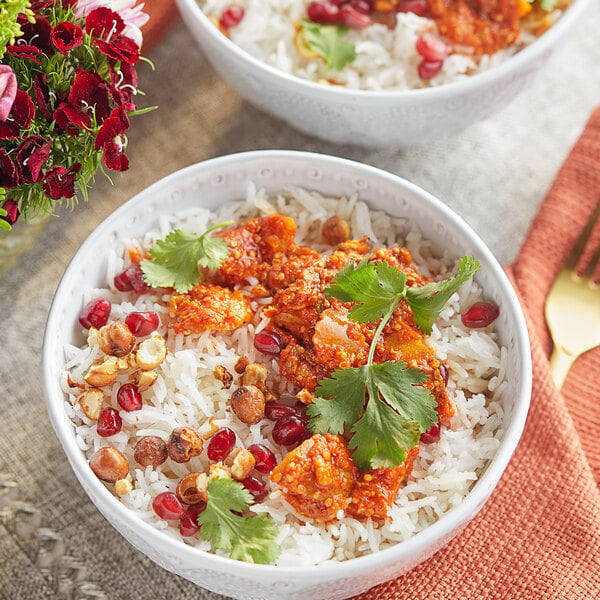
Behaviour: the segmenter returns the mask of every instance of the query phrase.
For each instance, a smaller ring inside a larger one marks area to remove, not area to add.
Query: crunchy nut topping
[[[219,428],[214,422],[214,417],[210,416],[212,417],[209,417],[209,429],[201,435],[204,440],[209,440],[219,429]]]
[[[88,332],[87,341],[89,347],[95,347],[99,346],[99,336],[98,329],[92,326],[89,330]]]
[[[238,480],[242,480],[246,478],[254,468],[256,461],[254,457],[250,451],[246,449],[237,449],[231,465],[231,474],[234,479]]]
[[[177,497],[184,503],[190,505],[197,504],[201,502],[207,502],[208,498],[206,491],[206,486],[203,490],[198,488],[197,483],[199,477],[202,473],[196,472],[191,472],[180,480],[177,486],[176,493]],[[202,474],[205,478],[207,474]]]
[[[123,454],[117,449],[110,447],[102,447],[92,455],[89,463],[92,470],[99,479],[111,483],[115,483],[119,480],[124,479],[127,475],[129,471],[129,465],[127,460]]]
[[[117,372],[117,358],[113,356],[107,356],[102,359],[93,363],[83,379],[91,386],[96,387],[104,387],[111,384],[116,380]]]
[[[314,399],[315,395],[307,389],[303,387],[303,389],[299,391],[296,395],[296,398],[302,403],[306,405],[311,404],[312,404]]]
[[[133,489],[133,485],[129,479],[124,478],[119,480],[115,482],[114,486],[113,491],[119,495],[125,495],[129,493]]]
[[[188,462],[191,458],[200,454],[203,446],[203,441],[201,435],[193,429],[188,427],[178,427],[173,430],[167,442],[167,448],[169,456],[173,461],[180,463]]]
[[[160,437],[154,436],[145,436],[138,441],[134,449],[134,458],[137,463],[144,467],[151,466],[154,468],[163,463],[167,460],[168,456],[167,444]]]
[[[263,392],[253,385],[241,386],[234,391],[231,397],[232,406],[235,413],[242,422],[249,424],[253,424],[257,423],[264,417],[265,403],[265,398]]]
[[[233,382],[233,375],[226,369],[221,365],[217,365],[212,373],[217,380],[222,382],[222,389],[229,389]]]
[[[137,368],[137,364],[134,353],[129,353],[127,356],[119,358],[117,365],[118,370],[124,370],[133,369]]]
[[[143,341],[139,344],[135,353],[135,356],[137,364],[141,369],[148,370],[156,368],[165,360],[167,353],[166,343],[163,337],[159,335],[156,335]]]
[[[200,494],[207,494],[207,490],[209,478],[207,473],[201,473],[197,476],[195,484]]]
[[[244,386],[253,385],[264,392],[266,386],[267,374],[267,369],[262,365],[255,363],[247,365],[242,378],[242,383]]]
[[[235,372],[239,374],[243,374],[245,370],[249,363],[249,359],[245,356],[240,356],[236,361],[234,368]]]
[[[87,417],[93,420],[98,420],[104,396],[104,392],[98,388],[92,387],[82,392],[77,398],[75,402],[79,404]]]
[[[155,370],[138,370],[133,372],[129,376],[129,381],[135,385],[140,388],[153,386],[158,377],[158,372]]]
[[[278,396],[271,390],[267,388],[264,391],[265,401],[266,403],[273,402],[278,400]]]
[[[67,373],[67,384],[70,388],[74,388],[85,389],[85,384],[79,383],[72,379],[72,378],[69,373],[68,375]]]
[[[121,322],[115,322],[111,324],[103,326],[98,332],[98,344],[101,350],[106,354],[118,357],[123,357],[131,352],[135,344],[135,340],[133,335],[126,324]]]
[[[331,245],[336,245],[349,239],[351,235],[349,224],[343,219],[334,215],[325,221],[322,226],[322,237],[325,242]]]
[[[231,474],[228,468],[224,465],[220,463],[214,463],[210,465],[208,480],[225,479],[231,479]]]

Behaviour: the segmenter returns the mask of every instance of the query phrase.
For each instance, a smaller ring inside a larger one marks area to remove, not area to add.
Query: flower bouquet
[[[25,221],[37,214],[53,212],[57,204],[65,201],[72,207],[78,197],[87,199],[89,186],[99,169],[109,178],[109,171],[125,171],[129,164],[125,151],[130,117],[152,109],[136,110],[134,100],[139,91],[135,65],[141,58],[142,35],[140,28],[149,18],[135,0],[0,0],[0,228],[10,229],[20,216]]]

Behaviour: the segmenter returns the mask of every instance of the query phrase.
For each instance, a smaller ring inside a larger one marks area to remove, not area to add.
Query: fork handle
[[[566,378],[569,371],[577,356],[569,353],[565,349],[560,346],[556,345],[552,353],[550,361],[550,369],[552,377],[557,388],[561,388]]]

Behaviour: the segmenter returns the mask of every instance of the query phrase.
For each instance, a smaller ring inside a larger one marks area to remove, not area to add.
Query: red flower
[[[66,55],[73,49],[81,45],[83,38],[83,33],[80,27],[68,21],[58,23],[54,28],[51,35],[52,42],[61,54]]]
[[[7,121],[0,121],[0,139],[14,139],[19,137],[21,129],[28,129],[31,124],[35,111],[35,107],[32,100],[27,93],[21,90],[17,90],[14,103],[13,104],[8,117]]]
[[[129,162],[124,152],[123,139],[123,135],[127,130],[129,126],[129,121],[127,116],[123,107],[119,106],[113,110],[110,116],[105,120],[96,137],[94,146],[96,150],[103,149],[103,159],[107,168],[117,171],[124,171],[128,169]]]
[[[138,88],[138,78],[136,70],[133,65],[122,62],[118,70],[115,70],[113,63],[110,73],[112,86],[111,91],[111,95],[115,103],[124,107],[127,111],[131,111],[135,110],[135,105],[132,100]]]
[[[12,160],[4,149],[0,148],[0,186],[6,188],[11,188],[16,186],[19,181],[17,170]]]
[[[38,108],[43,117],[49,121],[52,120],[52,110],[50,94],[45,74],[41,73],[35,74],[34,83],[34,94]]]
[[[130,64],[134,64],[140,59],[140,51],[136,43],[131,39],[125,36],[119,34],[111,35],[110,41],[108,42],[101,40],[94,40],[94,43],[102,53],[110,59],[117,61],[122,61]]]
[[[50,25],[47,19],[38,17],[33,24],[26,20],[21,25],[21,29],[23,33],[23,37],[20,39],[28,40],[30,46],[37,47],[43,54],[50,55],[55,52],[51,42],[52,27]]]
[[[39,58],[41,51],[36,46],[24,45],[17,45],[13,46],[6,46],[6,54],[20,58],[26,58],[31,60],[38,64],[42,64]]]
[[[48,158],[50,150],[50,142],[42,137],[35,134],[24,139],[17,148],[16,155],[17,169],[19,173],[20,182],[27,183],[35,183],[41,181],[42,178],[41,169],[43,165]]]
[[[46,173],[43,184],[43,188],[46,196],[54,200],[62,198],[72,198],[75,194],[74,184],[77,173],[81,170],[81,163],[77,163],[68,169],[58,165],[51,167]]]
[[[6,215],[0,217],[2,219],[12,226],[19,219],[20,213],[18,206],[16,202],[12,200],[6,200],[2,206],[2,208],[6,211]]]
[[[80,133],[78,128],[89,129],[91,125],[91,119],[88,114],[81,112],[80,110],[66,102],[62,102],[54,112],[53,114],[53,118],[56,124],[59,129],[65,131],[72,136],[76,136]]]
[[[85,27],[86,31],[90,36],[107,41],[115,34],[121,34],[125,27],[125,23],[119,14],[106,7],[101,7],[95,9],[89,13],[86,19]]]

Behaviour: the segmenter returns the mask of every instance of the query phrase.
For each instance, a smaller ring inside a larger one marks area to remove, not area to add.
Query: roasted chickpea
[[[165,462],[168,457],[167,444],[160,438],[156,436],[145,436],[138,441],[134,449],[134,458],[138,464],[144,467],[149,466],[156,467]]]
[[[118,357],[123,357],[130,353],[136,343],[133,335],[125,323],[115,322],[110,325],[102,327],[98,333],[98,343],[101,350],[106,354]]]
[[[199,472],[192,472],[182,478],[178,484],[176,491],[177,497],[184,503],[190,505],[197,504],[207,501],[207,492],[198,488],[198,478],[200,474]]]
[[[351,234],[349,224],[343,219],[334,215],[326,220],[323,224],[322,229],[322,237],[325,242],[331,245],[336,245],[349,239]]]
[[[127,460],[123,454],[117,449],[110,447],[102,447],[94,453],[90,460],[90,466],[92,470],[99,479],[110,483],[114,483],[126,477],[129,471],[129,465]]]
[[[203,446],[203,441],[201,435],[193,429],[188,427],[180,427],[173,430],[167,442],[167,448],[169,457],[174,461],[180,463],[188,462],[191,458],[200,454]]]
[[[238,418],[243,422],[249,424],[253,424],[257,423],[264,417],[265,409],[265,398],[260,389],[253,385],[238,387],[232,394],[231,399],[233,409]]]

